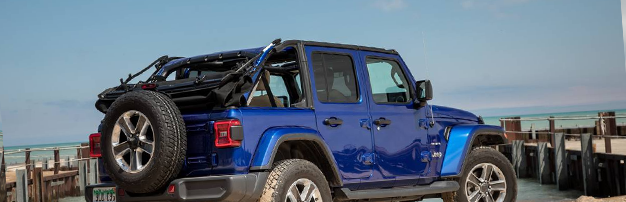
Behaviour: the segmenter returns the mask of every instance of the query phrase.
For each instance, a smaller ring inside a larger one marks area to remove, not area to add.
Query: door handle
[[[378,126],[383,127],[391,124],[391,120],[386,119],[382,117],[379,119],[374,120],[374,124]]]
[[[329,125],[327,126],[335,127],[343,124],[343,120],[339,119],[335,117],[329,117],[331,118],[326,118],[323,122],[324,125]]]

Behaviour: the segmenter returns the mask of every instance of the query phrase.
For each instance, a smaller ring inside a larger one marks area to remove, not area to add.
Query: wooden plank
[[[555,139],[554,155],[555,159],[555,171],[557,188],[560,190],[565,190],[569,188],[568,183],[568,163],[566,154],[565,143],[565,135],[562,133],[558,133],[554,135]]]
[[[30,179],[31,166],[30,153],[31,153],[30,148],[25,148],[24,155],[25,153],[25,164],[27,179]]]
[[[42,188],[43,182],[43,172],[41,167],[35,167],[33,171],[32,178],[33,176],[33,184],[32,188],[33,192],[33,197],[35,202],[44,202],[42,196],[43,192]]]
[[[54,174],[58,174],[59,173],[60,165],[60,160],[59,151],[58,147],[54,149]]]
[[[28,202],[28,183],[27,174],[25,169],[20,169],[16,170],[16,201],[19,202]]]
[[[90,185],[97,184],[98,182],[98,161],[95,159],[90,159],[89,162],[90,163],[89,170],[89,183]]]
[[[78,174],[79,179],[80,193],[81,196],[84,195],[87,181],[87,162],[83,160],[82,160],[80,161],[79,162],[79,176]]]
[[[598,184],[597,177],[597,165],[594,161],[594,157],[592,145],[592,139],[591,134],[581,134],[581,144],[582,168],[584,191],[585,195],[590,196],[594,196],[597,192],[597,188]]]
[[[526,168],[527,170],[526,162],[526,158],[524,142],[523,140],[514,140],[513,143],[513,153],[512,158],[514,163],[514,167],[518,178],[522,178],[527,176]]]
[[[550,163],[549,158],[549,153],[547,145],[549,143],[543,142],[539,142],[537,145],[537,154],[538,172],[537,174],[539,181],[540,184],[547,184],[551,183],[551,175],[549,167]]]
[[[549,130],[550,134],[548,135],[549,139],[549,141],[554,148],[554,144],[555,146],[553,135],[556,134],[555,120],[554,119],[553,120],[554,116],[550,116],[549,123]]]
[[[4,148],[0,156],[1,160],[0,169],[0,202],[6,202],[7,200],[7,193],[6,188],[7,190],[6,183],[6,167],[4,157]]]

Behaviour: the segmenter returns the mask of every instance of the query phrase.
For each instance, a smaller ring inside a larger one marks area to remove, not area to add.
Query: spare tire
[[[171,99],[161,93],[143,90],[127,92],[114,101],[108,110],[103,121],[102,134],[102,156],[106,172],[118,186],[131,193],[151,193],[163,191],[167,185],[178,175],[183,165],[187,145],[185,127],[180,111]]]

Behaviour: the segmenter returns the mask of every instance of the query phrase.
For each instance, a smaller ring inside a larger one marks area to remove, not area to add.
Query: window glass
[[[271,75],[269,78],[269,85],[272,92],[273,96],[280,100],[284,105],[288,106],[290,102],[289,102],[291,99],[287,91],[287,87],[285,82],[281,76]],[[268,94],[266,90],[258,90],[254,92],[253,96],[260,96]],[[280,107],[284,107],[282,106],[277,106]]]
[[[410,87],[398,63],[392,60],[388,60],[373,58],[367,58],[366,60],[369,76],[373,100],[377,103],[405,103],[409,102],[410,94],[408,88]]]
[[[320,102],[325,102],[346,103],[357,102],[359,99],[359,95],[353,62],[350,56],[345,55],[341,55],[318,53],[312,53],[312,63],[314,72],[315,86],[317,97]]]

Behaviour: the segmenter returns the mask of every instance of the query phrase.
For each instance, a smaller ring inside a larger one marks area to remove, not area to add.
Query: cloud
[[[408,5],[405,0],[377,0],[373,2],[372,6],[376,8],[380,9],[387,12],[396,10],[400,10],[405,8],[409,6]]]

